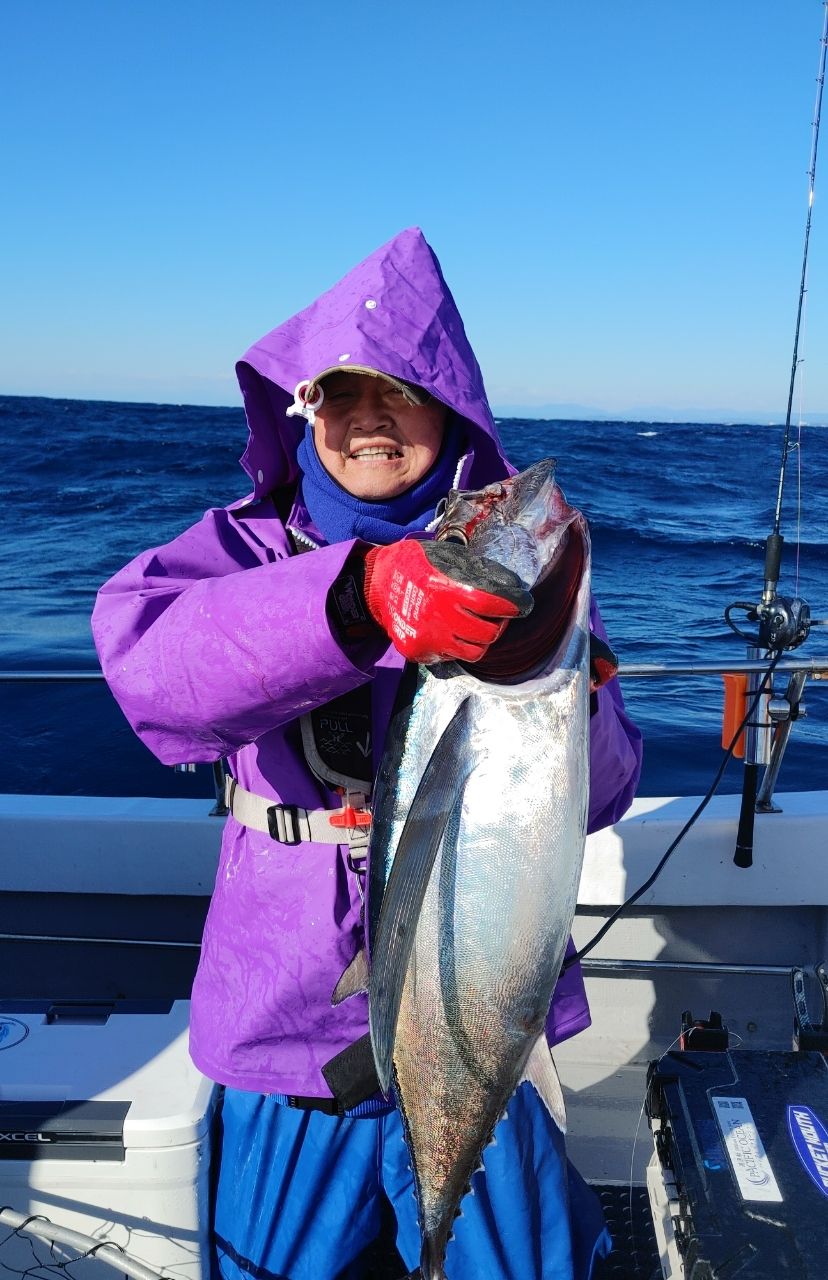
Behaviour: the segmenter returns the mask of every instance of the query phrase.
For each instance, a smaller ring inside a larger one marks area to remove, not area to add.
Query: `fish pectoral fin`
[[[393,1048],[403,989],[420,913],[430,878],[446,827],[470,774],[478,763],[478,752],[469,743],[469,702],[465,699],[457,708],[434,748],[417,788],[399,839],[382,901],[372,952],[372,967],[369,988],[369,1024],[377,1073],[383,1092],[387,1093],[390,1086]]]
[[[357,953],[341,975],[332,994],[331,1003],[334,1007],[354,995],[367,992],[369,977],[368,965],[366,951],[363,946]]]
[[[566,1134],[566,1111],[559,1077],[545,1036],[541,1034],[534,1043],[521,1081],[529,1081],[535,1088],[553,1120],[561,1132]]]

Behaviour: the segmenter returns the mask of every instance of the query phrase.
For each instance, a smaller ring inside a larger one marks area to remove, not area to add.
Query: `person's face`
[[[324,402],[315,415],[314,438],[318,455],[327,472],[350,494],[364,500],[387,500],[402,494],[422,479],[438,457],[442,441],[447,408],[433,399],[421,406],[411,404],[402,393],[384,379],[356,373],[340,373],[324,378]]]

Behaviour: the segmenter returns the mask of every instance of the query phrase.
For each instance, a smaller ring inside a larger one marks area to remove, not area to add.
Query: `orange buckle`
[[[372,821],[372,816],[370,812],[364,809],[357,809],[348,803],[342,810],[332,813],[329,818],[330,825],[336,828],[344,828],[351,829],[370,826]]]

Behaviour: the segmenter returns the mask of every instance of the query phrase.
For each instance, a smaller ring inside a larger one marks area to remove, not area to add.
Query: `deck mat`
[[[663,1275],[653,1227],[647,1190],[643,1184],[626,1185],[604,1184],[591,1184],[600,1197],[608,1228],[613,1239],[613,1249],[608,1258],[599,1264],[592,1280],[662,1280]]]

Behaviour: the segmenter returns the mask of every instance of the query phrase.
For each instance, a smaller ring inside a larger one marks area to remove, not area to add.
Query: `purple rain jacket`
[[[370,679],[376,765],[403,663],[394,647],[342,648],[325,614],[328,592],[355,543],[345,541],[296,556],[272,495],[297,479],[296,452],[305,422],[287,413],[297,383],[333,366],[349,364],[373,367],[424,387],[466,420],[471,444],[460,473],[460,487],[477,487],[514,471],[503,455],[476,359],[435,257],[418,229],[409,229],[379,249],[318,300],[252,346],[237,367],[250,433],[242,463],[255,487],[250,497],[213,511],[173,541],[139,556],[101,588],[92,625],[101,664],[112,691],[135,731],[162,762],[213,761],[224,756],[240,785],[259,795],[308,808],[339,808],[342,801],[315,778],[304,760],[298,717]],[[220,861],[192,995],[190,1044],[193,1060],[206,1075],[233,1088],[330,1097],[320,1067],[367,1030],[367,998],[360,994],[332,1008],[333,986],[362,944],[359,889],[347,864],[347,846],[277,843],[227,818]],[[640,734],[625,715],[616,680],[599,691],[591,726],[591,831],[617,821],[633,797],[640,768]],[[573,965],[558,982],[546,1029],[553,1044],[590,1024],[580,968]],[[301,534],[311,530],[308,514],[295,501],[288,524]],[[604,636],[596,610],[592,626]]]

